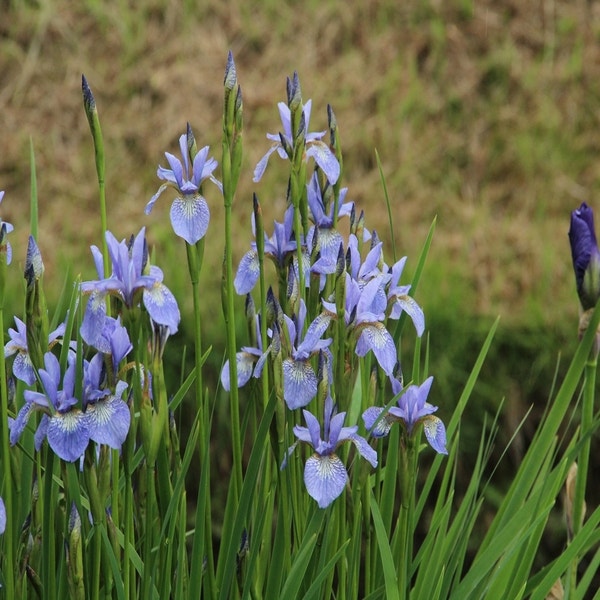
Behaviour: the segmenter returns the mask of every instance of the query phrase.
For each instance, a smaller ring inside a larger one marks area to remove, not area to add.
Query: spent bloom
[[[569,234],[573,264],[575,275],[577,291],[583,310],[588,310],[594,307],[600,295],[600,254],[594,228],[594,217],[592,208],[585,203],[571,213],[571,218]]]
[[[314,449],[314,453],[307,459],[304,471],[304,481],[309,495],[316,500],[320,508],[325,508],[341,494],[348,479],[348,474],[345,466],[336,453],[336,449],[344,442],[350,442],[355,445],[360,455],[364,458],[375,468],[378,464],[376,451],[369,445],[365,439],[357,434],[358,426],[343,427],[346,412],[335,413],[333,400],[330,395],[326,397],[324,408],[323,439],[321,437],[321,426],[317,418],[307,410],[303,410],[305,420],[307,427],[295,425],[293,432],[298,439],[288,450],[282,468],[286,466],[287,460],[299,442],[306,443]]]
[[[422,424],[427,441],[435,451],[441,454],[447,454],[446,445],[446,431],[443,422],[432,414],[438,409],[426,401],[434,378],[430,376],[420,386],[411,385],[402,392],[400,382],[391,376],[393,390],[395,394],[401,393],[397,401],[397,405],[392,407],[384,414],[385,409],[380,407],[369,407],[362,415],[365,426],[374,437],[383,437],[387,435],[394,422],[402,422],[407,435],[411,436],[417,424]]]
[[[305,151],[302,159],[307,160],[312,157],[325,174],[330,183],[336,183],[340,174],[340,165],[337,159],[327,144],[321,140],[327,131],[308,133],[312,101],[308,100],[302,107],[301,131],[293,132],[290,107],[283,102],[278,103],[279,110],[283,131],[277,134],[267,133],[266,137],[274,143],[255,167],[253,181],[258,182],[262,178],[271,154],[276,151],[282,159],[290,159],[293,154],[295,144],[294,143],[298,136],[304,134]],[[297,83],[297,76],[293,79]]]
[[[209,179],[222,191],[222,185],[212,174],[219,164],[213,157],[208,158],[209,149],[208,145],[196,152],[196,143],[191,128],[188,123],[187,133],[181,135],[179,141],[183,162],[170,152],[164,152],[170,168],[158,167],[157,176],[166,183],[162,184],[147,204],[144,213],[149,214],[159,196],[169,187],[175,188],[181,194],[176,197],[171,206],[170,215],[171,222],[174,232],[185,240],[188,244],[193,245],[204,237],[208,228],[210,213],[207,203],[201,192],[201,185],[205,179]]]
[[[154,322],[169,327],[171,334],[176,333],[180,319],[180,314],[176,299],[168,288],[162,283],[163,273],[161,269],[148,263],[148,253],[144,227],[136,237],[131,240],[129,244],[124,241],[118,242],[111,232],[105,232],[108,250],[112,263],[112,272],[110,277],[81,283],[81,290],[85,293],[90,294],[81,328],[82,337],[88,344],[102,348],[103,341],[97,339],[105,334],[105,326],[107,318],[105,301],[107,294],[116,297],[129,309],[137,307],[141,301]],[[91,248],[99,277],[103,276],[102,252],[95,246]]]

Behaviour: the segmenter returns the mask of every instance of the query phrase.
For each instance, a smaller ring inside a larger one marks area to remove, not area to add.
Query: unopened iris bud
[[[288,105],[291,110],[297,109],[302,107],[302,99],[301,90],[298,73],[295,71],[291,79],[289,77],[287,80],[287,87]]]
[[[97,111],[95,99],[87,81],[86,77],[82,74],[82,91],[84,106],[84,110],[89,123],[91,129],[93,130],[95,126],[94,119],[94,115]]]
[[[70,597],[76,599],[85,599],[84,575],[82,551],[81,526],[81,519],[74,502],[72,506],[69,519],[69,537],[67,547],[68,551],[67,556],[68,574],[68,578],[70,593]]]
[[[195,157],[198,151],[197,148],[197,144],[191,126],[188,121],[186,131],[186,140],[188,152],[191,162],[193,163]]]
[[[595,306],[600,295],[600,253],[595,235],[593,210],[586,203],[582,203],[580,207],[571,213],[571,220],[569,234],[577,291],[583,310],[589,310]]]
[[[40,250],[33,236],[30,236],[29,238],[24,275],[27,283],[27,287],[29,288],[34,285],[35,282],[40,280],[44,271],[44,267]]]
[[[226,90],[232,91],[235,87],[237,83],[237,76],[235,64],[233,59],[233,55],[231,51],[229,51],[227,61],[224,79],[224,86]]]

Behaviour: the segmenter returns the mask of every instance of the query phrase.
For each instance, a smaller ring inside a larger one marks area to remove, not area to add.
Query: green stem
[[[53,495],[54,452],[50,448],[46,448],[46,467],[44,475],[42,536],[42,555],[44,559],[42,562],[42,579],[44,594],[46,600],[53,600],[56,596],[56,567],[54,542],[57,538],[55,528],[55,513],[56,499]]]
[[[11,482],[11,456],[9,452],[8,405],[8,397],[6,377],[3,375],[6,373],[4,352],[0,352],[0,450],[2,470],[4,481],[4,487],[0,486],[0,490],[4,489],[3,498],[7,517],[4,538],[4,546],[5,566],[2,570],[4,579],[3,584],[6,594],[6,598],[15,598],[14,566],[15,530],[14,532],[15,514],[13,510],[13,496]],[[4,332],[3,317],[3,295],[2,293],[0,309],[0,332]]]
[[[417,453],[416,449],[418,445],[417,441],[411,436],[407,436],[405,449],[401,447],[401,474],[400,478],[401,494],[401,504],[399,518],[399,541],[400,545],[398,549],[398,581],[399,599],[404,600],[409,598],[409,575],[412,557],[412,516],[414,509]]]
[[[584,521],[585,497],[591,447],[591,433],[594,417],[594,404],[597,363],[597,353],[592,349],[593,354],[586,363],[584,374],[584,381],[581,426],[580,434],[584,440],[582,444],[579,456],[573,505],[572,529],[573,539],[581,529]],[[577,571],[579,559],[577,556],[573,561],[571,571],[571,593],[575,593],[577,581]]]
[[[154,543],[154,509],[156,504],[155,475],[155,464],[146,464],[146,513],[144,533],[144,566],[142,579],[141,598],[151,598],[151,586],[154,576],[154,570],[152,567],[152,551]]]
[[[202,331],[201,306],[199,283],[199,276],[203,257],[204,239],[200,239],[195,246],[186,244],[189,271],[191,280],[194,312],[195,373],[195,390],[198,409],[203,415],[207,416],[209,411],[206,409],[203,385],[202,368]],[[212,544],[210,485],[205,488],[201,488],[199,493],[204,493],[203,504],[198,499],[198,505],[204,508],[204,514],[196,513],[196,530],[204,530],[203,539],[195,541],[192,553],[192,572],[190,580],[190,591],[199,590],[202,573],[202,564],[204,560],[204,552],[206,553],[207,567],[206,572],[209,579],[209,586],[212,597],[216,597],[216,582],[214,574],[214,560]],[[201,427],[198,439],[198,444],[201,469],[210,470],[207,439],[208,433],[208,427],[204,428]],[[200,527],[200,520],[204,520],[204,527]]]
[[[227,351],[229,360],[230,386],[229,396],[230,400],[230,415],[232,431],[234,486],[235,497],[238,498],[242,487],[242,460],[239,397],[237,383],[236,343],[235,320],[234,291],[233,283],[234,277],[233,273],[231,220],[232,222],[231,205],[232,199],[229,195],[233,193],[229,185],[223,188],[227,195],[225,202],[225,270],[224,293],[225,297],[224,308],[224,316],[226,325]]]

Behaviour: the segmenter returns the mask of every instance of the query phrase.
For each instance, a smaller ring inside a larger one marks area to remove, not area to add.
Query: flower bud
[[[569,237],[576,282],[577,292],[584,311],[594,307],[600,295],[600,252],[598,248],[594,227],[593,210],[583,202],[580,207],[571,213],[571,221],[569,233]]]

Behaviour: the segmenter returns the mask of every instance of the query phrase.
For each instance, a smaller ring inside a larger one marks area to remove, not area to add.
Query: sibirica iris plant
[[[572,212],[569,234],[573,265],[575,273],[577,292],[584,312],[595,306],[600,295],[600,251],[598,247],[594,226],[594,217],[592,208],[584,202],[580,207]]]
[[[212,174],[219,164],[213,157],[208,157],[209,145],[196,152],[196,144],[191,128],[188,123],[187,133],[181,135],[179,141],[183,162],[169,152],[165,152],[165,156],[169,164],[170,169],[159,166],[157,172],[158,178],[166,181],[152,197],[145,207],[145,213],[149,214],[159,196],[169,187],[173,187],[181,194],[173,201],[170,212],[171,223],[175,233],[189,244],[193,245],[205,236],[208,227],[210,216],[208,205],[202,194],[201,187],[204,180],[209,179],[223,192],[222,185]]]
[[[288,450],[282,468],[286,466],[287,460],[300,442],[307,444],[313,448],[314,452],[306,461],[304,472],[304,482],[309,495],[316,500],[320,508],[326,508],[342,493],[348,479],[348,475],[345,465],[336,453],[337,448],[344,442],[350,442],[355,445],[360,455],[364,458],[375,468],[378,464],[377,454],[364,438],[357,434],[358,426],[344,427],[345,412],[336,413],[332,399],[329,395],[325,401],[323,417],[323,438],[321,438],[321,425],[316,417],[309,411],[303,409],[306,427],[296,425],[293,429],[294,435],[299,439]]]

